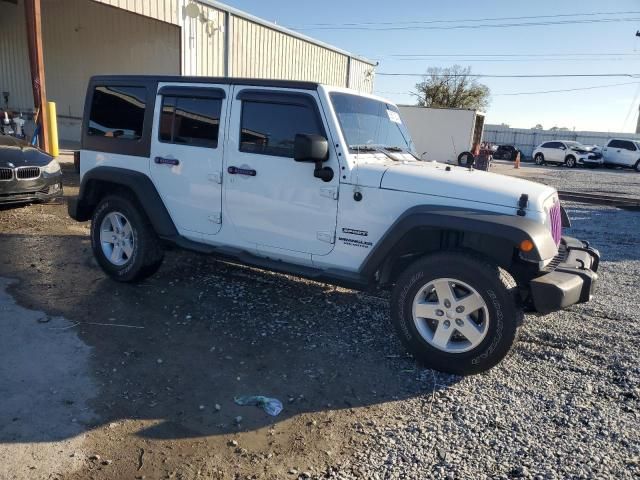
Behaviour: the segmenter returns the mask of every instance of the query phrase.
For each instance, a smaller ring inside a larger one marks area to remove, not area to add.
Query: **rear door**
[[[620,154],[621,164],[628,167],[634,166],[640,156],[634,142],[627,140],[619,140],[621,153]]]
[[[153,181],[181,235],[198,237],[217,234],[221,228],[222,170],[226,109],[229,90],[229,85],[161,83],[158,89],[152,134],[150,171]]]

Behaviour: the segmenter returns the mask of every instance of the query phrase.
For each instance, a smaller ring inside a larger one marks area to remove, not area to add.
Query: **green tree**
[[[471,68],[454,65],[453,67],[443,68],[433,67],[429,68],[422,82],[416,84],[416,91],[412,94],[417,97],[417,104],[426,107],[455,108],[465,108],[485,111],[489,104],[490,90],[487,86],[478,82],[471,74]]]

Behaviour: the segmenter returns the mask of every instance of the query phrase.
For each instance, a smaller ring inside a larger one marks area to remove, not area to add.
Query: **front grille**
[[[9,168],[0,168],[0,180],[11,180],[13,177],[13,170]]]
[[[549,272],[553,271],[562,263],[567,259],[568,255],[568,250],[565,245],[561,244],[559,247],[557,255],[544,267],[544,270]]]
[[[598,153],[596,154],[590,154],[588,157],[588,159],[592,160],[596,160],[601,158],[602,156],[603,155]]]
[[[556,201],[550,209],[548,214],[549,218],[549,224],[552,236],[556,244],[559,245],[561,240],[562,234],[562,217],[561,210],[560,201]]]
[[[17,169],[16,174],[17,178],[21,180],[32,179],[40,177],[40,169],[37,167],[24,167]]]

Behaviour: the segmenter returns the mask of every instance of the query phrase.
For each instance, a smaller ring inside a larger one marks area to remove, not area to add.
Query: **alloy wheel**
[[[477,347],[486,337],[490,320],[487,305],[482,296],[471,286],[458,280],[450,278],[441,278],[429,282],[418,291],[413,302],[413,321],[422,338],[433,347],[448,353],[464,353]]]
[[[103,218],[100,228],[100,240],[102,251],[106,259],[115,266],[124,266],[132,257],[134,252],[135,244],[132,226],[126,216],[119,212],[110,212]]]

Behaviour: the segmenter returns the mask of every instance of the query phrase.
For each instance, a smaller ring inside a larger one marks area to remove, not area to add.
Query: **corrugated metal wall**
[[[24,6],[21,0],[16,5],[5,2],[0,2],[0,92],[9,92],[9,107],[18,110],[33,109],[33,99],[30,78],[30,69],[28,59],[28,48],[24,15]],[[4,99],[0,98],[1,105],[4,106]]]
[[[182,18],[182,34],[183,56],[182,71],[184,75],[209,76],[225,76],[225,12],[205,5],[200,5],[201,16],[194,19],[188,17]]]
[[[172,24],[177,25],[182,14],[181,10],[183,1],[179,0],[94,0],[94,1],[129,11]]]
[[[236,16],[232,17],[231,34],[232,53],[231,58],[231,76],[316,81],[327,84],[344,86],[347,78],[347,63],[348,57],[339,53],[247,20]]]
[[[520,149],[527,158],[531,158],[532,153],[535,148],[544,142],[560,140],[575,141],[579,142],[585,145],[598,145],[602,146],[611,138],[629,138],[638,139],[639,135],[628,133],[604,132],[578,131],[555,131],[528,129],[521,129],[511,128],[499,125],[486,125],[484,131],[483,140],[498,145],[513,145]]]
[[[84,0],[44,0],[42,6],[44,58],[47,79],[47,96],[57,103],[57,111],[59,115],[82,117],[84,96],[89,77],[98,74],[180,74],[180,32],[178,27],[138,15],[132,15],[120,10]]]
[[[198,3],[201,14],[195,20],[185,15],[185,6],[193,0],[42,0],[44,56],[48,97],[58,104],[60,138],[77,138],[77,119],[82,116],[85,89],[89,76],[97,74],[176,74],[206,76],[230,76],[314,81],[331,85],[346,86],[365,92],[373,92],[373,66],[334,49],[264,24],[260,20],[216,3]],[[11,109],[29,110],[33,108],[23,0],[18,0],[18,4],[0,1],[0,92],[8,91]],[[227,39],[231,45],[230,52],[225,51]]]
[[[373,93],[374,77],[375,68],[371,65],[354,58],[351,58],[349,73],[348,87],[365,93]]]

